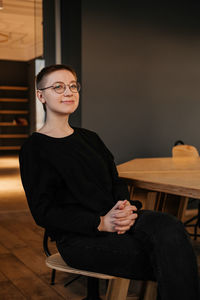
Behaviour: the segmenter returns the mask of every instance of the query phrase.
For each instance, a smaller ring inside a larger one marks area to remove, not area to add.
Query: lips
[[[60,102],[68,104],[72,104],[76,101],[70,100],[66,100],[68,101],[62,101]]]

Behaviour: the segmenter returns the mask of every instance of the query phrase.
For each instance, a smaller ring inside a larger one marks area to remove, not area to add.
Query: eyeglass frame
[[[37,89],[40,91],[47,90],[45,89],[53,88],[56,93],[59,94],[64,94],[68,86],[70,90],[72,93],[78,93],[80,91],[81,87],[80,83],[76,81],[73,81],[72,83],[66,85],[65,83],[60,81],[61,82],[57,81],[59,82],[55,82],[53,86],[52,84],[51,86],[43,88]],[[56,83],[60,83],[64,84],[65,90],[61,93],[56,92],[54,85],[55,85]],[[71,86],[69,85],[73,83],[76,83],[78,85],[78,89],[77,92],[72,91],[70,87]]]

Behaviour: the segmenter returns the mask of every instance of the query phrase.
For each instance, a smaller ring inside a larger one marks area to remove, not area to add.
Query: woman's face
[[[76,78],[74,76],[70,71],[66,70],[59,70],[53,72],[45,77],[41,88],[43,88],[51,86],[58,82],[61,82],[65,84],[67,88],[66,89],[64,93],[58,94],[53,88],[49,88],[45,90],[41,91],[37,91],[37,96],[38,98],[42,103],[46,105],[46,109],[47,113],[49,112],[57,114],[64,114],[68,115],[72,113],[77,109],[79,102],[79,93],[73,93],[69,88],[69,84],[74,83],[76,82]]]

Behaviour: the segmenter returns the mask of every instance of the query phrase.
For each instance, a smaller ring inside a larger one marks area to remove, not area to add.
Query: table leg
[[[187,206],[189,198],[187,197],[170,194],[161,193],[161,198],[160,203],[157,209],[157,210],[171,214],[175,216],[180,220],[183,220]]]
[[[106,295],[105,300],[126,300],[129,286],[131,280],[122,278],[116,278],[118,279],[113,279],[109,280],[109,283]]]
[[[187,197],[181,196],[180,201],[178,212],[177,217],[179,219],[182,221],[184,220],[184,218],[187,207],[189,200],[189,198]]]
[[[141,201],[142,205],[143,205],[143,209],[154,210],[156,210],[158,205],[159,205],[159,201],[160,197],[159,198],[160,192],[153,191],[149,191],[142,189],[138,188],[134,188],[134,185],[129,184],[130,195],[130,199],[133,200],[137,200]]]
[[[145,205],[145,209],[150,210],[155,210],[156,203],[157,199],[158,192],[151,192],[153,191],[149,192],[148,191],[147,198]]]
[[[157,294],[157,282],[149,281],[147,282],[146,283],[145,291],[144,295],[143,300],[156,300]]]

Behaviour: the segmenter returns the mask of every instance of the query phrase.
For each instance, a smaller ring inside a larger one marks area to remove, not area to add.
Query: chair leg
[[[54,269],[52,269],[51,281],[50,284],[53,285],[55,284],[55,280],[56,270]]]
[[[191,218],[190,219],[183,223],[186,227],[192,227],[195,225],[191,224],[190,226],[189,222],[190,223],[196,219],[197,219],[197,216],[195,216]],[[189,225],[188,226],[188,224],[189,224]]]
[[[99,296],[99,280],[98,278],[88,277],[87,280],[87,297],[82,300],[101,300],[101,298]]]
[[[197,234],[197,223],[194,227],[194,240],[196,240],[198,235]]]
[[[200,227],[200,202],[198,205],[198,210],[197,221],[195,225],[194,226],[194,240],[196,240],[198,236],[199,236],[197,232],[197,228]]]
[[[75,277],[75,278],[64,284],[64,287],[66,287],[75,281],[79,279],[82,275],[79,275]]]
[[[113,279],[109,280],[109,283],[106,295],[105,300],[126,300],[128,292],[129,284],[130,284],[130,280],[129,279],[121,278],[115,278],[117,279]]]
[[[197,223],[197,224],[200,229],[200,201],[198,205],[198,210]]]
[[[157,282],[149,281],[146,282],[146,287],[144,295],[143,300],[147,300],[151,299],[152,300],[159,299],[159,296],[157,299]]]

